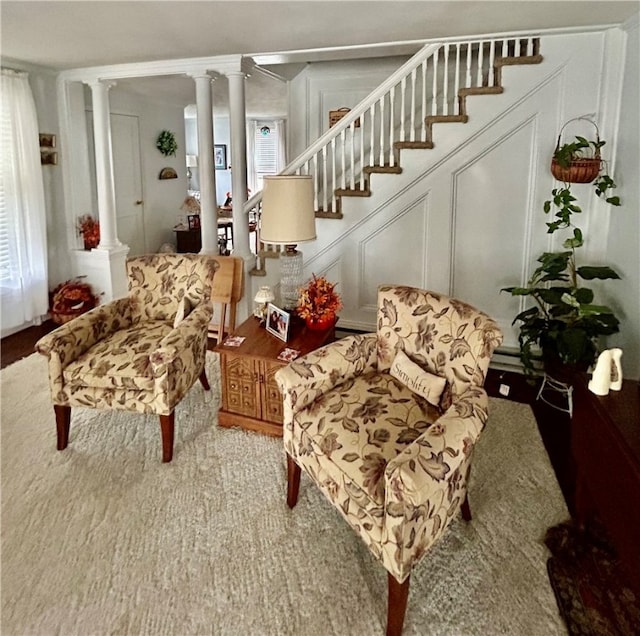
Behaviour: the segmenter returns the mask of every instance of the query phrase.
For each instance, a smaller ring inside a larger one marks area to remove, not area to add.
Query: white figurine
[[[622,383],[623,377],[621,363],[622,350],[619,348],[610,349],[612,358],[611,364],[610,389],[613,390],[618,391],[622,389]]]
[[[610,350],[604,350],[598,357],[597,363],[591,379],[588,384],[588,389],[593,393],[597,395],[603,396],[608,394],[611,382],[612,355]]]

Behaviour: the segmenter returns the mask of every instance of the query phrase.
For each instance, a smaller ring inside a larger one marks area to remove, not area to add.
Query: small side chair
[[[173,455],[175,408],[198,378],[206,390],[210,389],[204,368],[207,345],[207,332],[212,313],[211,293],[217,262],[212,257],[188,254],[155,254],[129,259],[127,265],[129,288],[128,296],[98,307],[68,322],[38,341],[35,350],[48,357],[50,389],[56,418],[58,451],[68,446],[72,406],[77,406],[108,410],[125,410],[159,415],[162,439],[162,461],[170,462]]]
[[[387,635],[397,635],[402,632],[412,568],[426,555],[433,544],[440,539],[460,510],[465,520],[471,520],[467,488],[474,447],[488,417],[488,398],[483,386],[492,352],[503,341],[500,329],[490,317],[465,303],[434,292],[403,286],[380,286],[378,293],[377,332],[344,338],[302,357],[277,372],[275,377],[284,398],[284,445],[287,455],[288,477],[287,503],[292,509],[297,503],[301,470],[316,484],[388,572]]]

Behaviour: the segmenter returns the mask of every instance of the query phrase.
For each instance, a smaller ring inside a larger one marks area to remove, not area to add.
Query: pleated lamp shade
[[[280,245],[290,245],[316,239],[315,216],[313,200],[313,182],[311,176],[286,175],[286,176],[264,176],[261,219],[260,240],[266,243]]]

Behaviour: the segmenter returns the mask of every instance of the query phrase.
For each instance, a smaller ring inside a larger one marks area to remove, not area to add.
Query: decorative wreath
[[[163,130],[159,135],[156,142],[156,146],[161,153],[166,156],[175,156],[178,145],[176,141],[175,136],[172,132],[167,130]]]

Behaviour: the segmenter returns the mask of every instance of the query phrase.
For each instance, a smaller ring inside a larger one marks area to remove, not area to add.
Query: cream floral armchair
[[[499,327],[492,319],[467,304],[436,293],[405,286],[381,286],[378,293],[377,333],[354,335],[332,343],[287,365],[275,375],[284,397],[284,442],[288,464],[288,504],[292,509],[297,500],[301,468],[310,476],[387,570],[389,587],[387,634],[401,634],[407,601],[410,571],[441,536],[461,508],[464,519],[471,519],[466,493],[473,449],[488,417],[488,398],[483,386],[491,355],[503,339]],[[430,401],[414,392],[426,387]]]
[[[129,287],[128,296],[98,307],[70,321],[38,341],[35,349],[48,357],[50,389],[56,417],[58,450],[63,450],[68,443],[72,406],[156,414],[160,416],[163,462],[171,461],[173,453],[175,407],[199,377],[206,391],[210,388],[204,371],[208,326],[213,311],[210,299],[213,279],[218,263],[210,257],[184,254],[156,254],[127,260]]]

